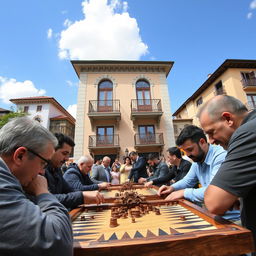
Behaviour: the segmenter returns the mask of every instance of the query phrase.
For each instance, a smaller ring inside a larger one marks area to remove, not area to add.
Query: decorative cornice
[[[132,73],[137,72],[141,72],[160,73],[165,73],[165,68],[160,66],[153,66],[155,67],[149,66],[143,66],[145,67],[139,66],[115,66],[117,65],[111,66],[100,65],[98,66],[92,66],[82,67],[80,68],[80,72],[88,72],[86,73],[93,72],[95,73],[100,72],[132,72]]]
[[[120,72],[124,73],[125,72],[136,73],[134,72],[143,73],[165,73],[166,77],[167,77],[172,67],[174,62],[168,61],[112,61],[108,60],[96,61],[80,61],[76,60],[78,61],[71,61],[72,64],[79,78],[81,73],[101,73]]]

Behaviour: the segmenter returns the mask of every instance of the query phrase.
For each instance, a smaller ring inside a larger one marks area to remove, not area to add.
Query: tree
[[[26,116],[28,114],[23,112],[18,111],[16,112],[11,112],[0,117],[0,128],[2,128],[9,120],[13,118],[18,117]]]

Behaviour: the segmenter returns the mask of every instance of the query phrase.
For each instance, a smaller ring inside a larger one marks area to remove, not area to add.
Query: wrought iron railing
[[[89,113],[107,112],[120,112],[120,100],[90,100],[89,103]]]
[[[119,145],[119,135],[115,134],[113,135],[90,135],[89,138],[89,148],[106,147],[118,147]]]
[[[159,99],[132,99],[131,102],[131,112],[162,112],[161,100]]]
[[[241,80],[243,87],[254,86],[256,86],[256,78],[251,78],[249,79],[243,79]]]
[[[163,137],[163,133],[158,133],[146,134],[136,133],[135,136],[135,145],[147,145],[151,144],[158,145],[163,145],[164,143]]]

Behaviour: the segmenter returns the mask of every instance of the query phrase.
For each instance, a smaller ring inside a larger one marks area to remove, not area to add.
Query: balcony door
[[[154,125],[141,125],[138,127],[139,133],[139,139],[141,144],[155,144],[156,140],[155,134],[155,130]]]
[[[151,99],[150,92],[150,86],[148,82],[144,80],[140,80],[136,82],[136,89],[137,103],[138,111],[151,111],[152,109]]]
[[[98,86],[98,111],[101,112],[109,112],[113,111],[113,86],[112,82],[108,80],[103,80],[105,81],[101,81]]]
[[[114,145],[114,127],[112,126],[105,126],[103,127],[97,127],[97,146],[109,146]]]
[[[256,109],[256,94],[248,94],[247,96],[248,106],[249,110]]]

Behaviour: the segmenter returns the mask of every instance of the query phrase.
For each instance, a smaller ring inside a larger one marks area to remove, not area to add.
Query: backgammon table
[[[79,208],[72,210],[70,214],[72,221],[74,240],[74,256],[90,255],[95,256],[108,255],[129,256],[127,255],[154,256],[167,255],[184,256],[193,255],[197,256],[230,255],[238,255],[253,251],[253,239],[250,231],[242,227],[211,214],[200,207],[186,200],[180,200],[173,202],[169,202],[158,196],[156,187],[147,189],[142,185],[133,185],[127,189],[120,186],[111,186],[108,190],[102,191],[105,198],[105,203],[100,205],[83,205]]]

